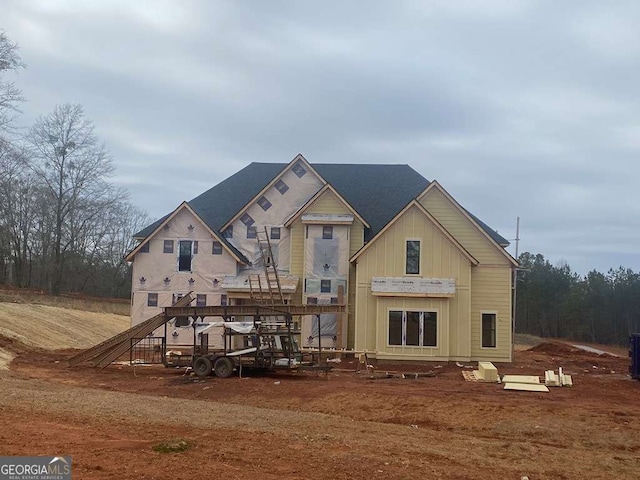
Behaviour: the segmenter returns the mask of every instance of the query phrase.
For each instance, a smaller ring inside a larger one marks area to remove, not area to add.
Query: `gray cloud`
[[[543,253],[555,262],[565,259],[578,272],[624,265],[640,271],[640,256],[634,252],[640,241],[640,193],[637,188],[640,121],[636,86],[640,61],[639,5],[634,2],[541,2],[505,0],[369,2],[126,2],[25,2],[13,0],[4,3],[2,28],[19,45],[28,68],[15,78],[29,100],[20,121],[25,126],[63,101],[80,102],[112,152],[118,169],[115,181],[129,188],[136,203],[157,218],[253,161],[287,162],[300,151],[312,162],[408,163],[429,179],[438,179],[460,202],[509,239],[515,236],[515,216],[522,217],[520,249]]]

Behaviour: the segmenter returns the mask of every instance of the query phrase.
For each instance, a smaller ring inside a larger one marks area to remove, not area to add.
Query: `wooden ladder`
[[[277,266],[274,259],[268,233],[266,227],[261,231],[256,227],[256,237],[264,269],[266,284],[265,288],[268,296],[265,300],[262,288],[260,290],[263,302],[267,300],[272,304],[284,304],[284,298],[277,270]],[[261,287],[260,282],[257,286]],[[250,289],[251,287],[251,278],[250,280]]]

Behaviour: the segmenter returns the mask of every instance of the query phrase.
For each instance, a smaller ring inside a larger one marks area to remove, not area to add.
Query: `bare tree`
[[[17,45],[10,42],[4,31],[0,31],[0,132],[5,131],[16,114],[19,113],[18,108],[18,104],[24,100],[21,90],[12,82],[4,79],[5,73],[11,71],[15,71],[24,66],[18,54],[18,49]]]
[[[64,104],[56,107],[53,112],[38,119],[29,132],[27,139],[31,152],[31,168],[37,178],[42,182],[47,198],[53,224],[51,280],[49,288],[52,293],[56,294],[60,292],[68,253],[78,249],[78,232],[100,216],[102,209],[119,200],[107,181],[114,171],[113,163],[105,146],[99,142],[95,134],[92,122],[85,118],[82,106],[77,104]]]

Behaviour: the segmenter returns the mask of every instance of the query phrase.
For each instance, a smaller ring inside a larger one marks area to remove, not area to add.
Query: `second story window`
[[[174,241],[172,240],[164,240],[163,248],[163,252],[165,253],[169,253],[170,254],[174,252]]]
[[[213,241],[212,248],[212,254],[215,255],[222,255],[222,245],[221,243],[217,241]]]
[[[406,240],[406,274],[420,274],[420,240]]]
[[[333,226],[323,226],[322,237],[324,239],[332,239],[333,237]]]
[[[190,272],[192,269],[193,247],[194,242],[187,240],[179,240],[178,266],[178,271],[185,272]]]
[[[253,239],[256,238],[256,227],[252,226],[248,226],[247,229],[247,233],[246,237],[249,239]]]

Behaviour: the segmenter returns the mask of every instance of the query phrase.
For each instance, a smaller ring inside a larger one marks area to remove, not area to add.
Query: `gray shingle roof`
[[[357,164],[312,164],[313,168],[372,226],[365,233],[365,241],[370,240],[398,213],[412,200],[418,196],[429,185],[429,181],[407,165]],[[278,163],[251,163],[240,171],[188,202],[200,217],[216,232],[257,195],[257,193],[279,174],[287,165]],[[509,244],[505,239],[476,217],[472,215],[482,228],[500,245]],[[135,237],[147,237],[166,217],[166,216],[139,232]],[[227,241],[227,245],[243,258],[241,254]]]

